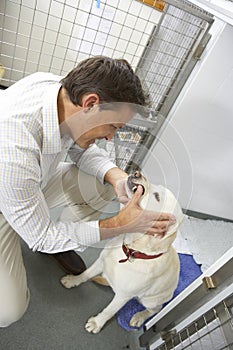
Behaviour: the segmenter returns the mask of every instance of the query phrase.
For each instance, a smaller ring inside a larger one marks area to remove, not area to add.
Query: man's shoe
[[[80,256],[74,251],[69,250],[71,251],[62,252],[51,254],[47,254],[56,260],[64,271],[69,274],[78,275],[85,271],[86,270],[86,266],[84,262]]]

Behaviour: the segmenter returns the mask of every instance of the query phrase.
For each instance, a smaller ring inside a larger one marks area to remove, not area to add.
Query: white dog
[[[178,283],[179,275],[179,261],[178,254],[171,245],[175,238],[177,229],[182,220],[183,216],[180,206],[172,193],[167,189],[162,186],[150,185],[138,170],[134,175],[129,175],[127,183],[127,191],[130,198],[139,184],[144,187],[144,192],[140,200],[140,205],[143,209],[152,210],[159,212],[173,213],[176,218],[176,223],[170,227],[164,236],[159,235],[155,236],[138,233],[133,233],[119,236],[110,240],[109,241],[94,264],[81,274],[77,276],[71,275],[67,275],[61,279],[61,283],[67,288],[77,286],[102,273],[103,280],[108,283],[116,294],[110,304],[101,312],[88,320],[85,327],[88,332],[98,333],[109,319],[132,298],[136,297],[146,310],[136,313],[130,321],[130,325],[134,327],[140,327],[148,317],[160,310],[163,304],[171,299]]]

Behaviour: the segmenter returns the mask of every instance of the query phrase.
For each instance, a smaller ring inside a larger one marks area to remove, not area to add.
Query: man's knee
[[[30,298],[30,295],[29,288],[24,295],[20,295],[20,294],[8,296],[7,300],[4,300],[4,302],[2,306],[0,302],[0,306],[1,312],[0,315],[0,328],[7,327],[19,320],[20,320],[26,311],[28,307]]]

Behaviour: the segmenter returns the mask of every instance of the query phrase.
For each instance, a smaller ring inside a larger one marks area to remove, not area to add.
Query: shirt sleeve
[[[0,165],[0,202],[1,210],[6,219],[13,229],[17,232],[33,251],[37,250],[42,252],[53,253],[75,249],[81,251],[100,240],[99,232],[98,221],[84,222],[81,223],[77,222],[55,222],[51,221],[49,209],[40,186],[41,178],[41,173],[39,163],[39,157],[35,151],[27,150],[27,155],[15,146],[14,150],[8,148],[6,152],[1,152]],[[14,154],[14,159],[11,155]]]
[[[107,171],[117,166],[110,160],[107,152],[103,149],[98,147],[96,144],[91,145],[90,147],[85,150],[81,148],[75,143],[70,149],[68,153],[72,161],[75,162],[78,168],[83,171],[98,178],[101,183],[104,183],[104,178]]]

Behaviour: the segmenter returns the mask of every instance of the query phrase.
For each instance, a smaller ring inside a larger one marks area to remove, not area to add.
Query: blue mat
[[[194,260],[192,255],[184,254],[179,253],[180,265],[180,273],[178,285],[171,300],[177,296],[180,293],[188,286],[198,277],[202,274],[200,266]],[[119,311],[117,315],[118,322],[121,327],[127,330],[137,329],[128,325],[131,319],[134,314],[145,309],[142,304],[141,305],[135,297],[126,304]],[[163,307],[169,303],[168,302],[163,305]]]

